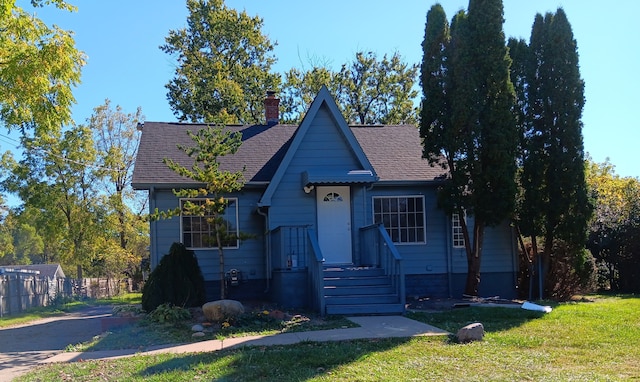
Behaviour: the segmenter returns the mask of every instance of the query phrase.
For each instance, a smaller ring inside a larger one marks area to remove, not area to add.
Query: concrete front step
[[[342,268],[335,267],[324,269],[324,276],[325,314],[352,315],[387,314],[402,314],[405,310],[404,305],[392,284],[389,276],[384,274],[384,270],[380,268],[369,268],[347,267]]]
[[[334,278],[357,277],[366,277],[385,276],[384,269],[380,268],[365,268],[351,267],[337,268],[325,268],[324,273],[324,278]]]
[[[389,276],[364,276],[360,277],[324,277],[324,284],[327,286],[357,286],[390,285],[391,282]]]
[[[349,295],[370,294],[377,295],[390,294],[394,294],[395,292],[394,288],[389,284],[383,285],[376,285],[354,286],[339,286],[333,285],[329,286],[325,285],[324,290],[324,295],[328,297],[329,296],[342,296]]]
[[[381,304],[398,303],[399,299],[397,295],[393,294],[378,295],[368,294],[364,294],[362,295],[334,296],[326,296],[325,299],[326,305],[360,305]]]

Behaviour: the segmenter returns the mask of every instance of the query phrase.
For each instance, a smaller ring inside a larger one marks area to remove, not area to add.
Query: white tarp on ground
[[[521,305],[522,309],[534,311],[538,311],[542,312],[549,313],[553,310],[550,306],[543,306],[533,303],[526,301]]]

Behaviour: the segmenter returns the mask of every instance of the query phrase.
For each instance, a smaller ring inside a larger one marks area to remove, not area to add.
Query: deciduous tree
[[[356,53],[353,61],[343,64],[337,73],[326,66],[313,65],[313,69],[306,71],[294,68],[286,73],[281,98],[281,107],[285,123],[299,123],[311,102],[322,86],[326,86],[334,96],[338,105],[347,121],[354,124],[417,124],[417,111],[413,102],[418,94],[414,87],[419,66],[406,63],[397,51],[390,58],[385,54],[381,60],[374,52],[360,52]]]
[[[258,17],[251,17],[245,12],[240,12],[226,7],[223,0],[187,0],[189,14],[186,28],[170,31],[165,44],[160,47],[162,51],[175,56],[177,64],[174,77],[166,86],[168,90],[167,97],[176,117],[181,121],[215,123],[235,123],[248,124],[261,122],[264,108],[263,103],[264,96],[268,90],[275,90],[279,88],[280,76],[271,72],[271,66],[277,61],[272,54],[273,44],[261,31],[263,20]]]
[[[280,97],[280,108],[282,111],[282,123],[287,123],[296,124],[300,123],[312,101],[322,87],[326,85],[332,94],[337,95],[339,90],[339,82],[337,78],[338,74],[323,66],[314,66],[311,70],[305,71],[294,68],[285,73],[285,81],[283,85]]]
[[[14,249],[13,230],[15,226],[15,221],[13,212],[8,209],[4,204],[4,202],[0,196],[2,208],[2,212],[0,215],[0,264],[8,264],[13,257]]]
[[[97,106],[88,121],[88,127],[92,130],[96,152],[95,173],[104,189],[97,196],[104,199],[104,207],[107,212],[104,221],[105,236],[97,242],[102,254],[100,262],[104,270],[113,276],[122,272],[133,278],[140,276],[141,260],[147,255],[148,237],[148,226],[141,217],[145,202],[131,187],[131,182],[140,133],[137,128],[139,122],[143,122],[144,118],[140,107],[133,113],[126,113],[118,104],[113,108],[110,100],[106,99],[103,105]]]
[[[338,98],[343,110],[344,117],[351,123],[368,124],[411,124],[417,122],[416,113],[413,101],[419,93],[413,89],[418,71],[418,66],[405,63],[398,52],[389,57],[385,54],[380,61],[374,52],[357,52],[354,61],[343,65],[338,75],[339,85]]]
[[[34,15],[30,15],[21,8],[15,5],[15,1],[1,1],[0,6],[0,122],[8,129],[20,129],[23,133],[30,129],[37,135],[45,135],[51,131],[58,131],[63,125],[71,122],[71,107],[76,102],[71,89],[80,82],[80,71],[85,62],[85,55],[76,49],[71,33],[54,26],[48,26]],[[31,2],[36,6],[53,3],[59,8],[70,11],[76,8],[61,0]]]
[[[635,293],[640,292],[640,181],[636,178],[628,178],[617,175],[614,167],[608,160],[603,163],[597,163],[587,160],[587,182],[592,193],[595,206],[595,213],[589,225],[589,232],[587,246],[599,263],[601,272],[600,288],[627,293]]]
[[[94,112],[87,122],[93,133],[97,155],[96,175],[103,181],[109,205],[117,217],[118,235],[121,248],[126,250],[130,231],[131,220],[136,218],[131,212],[136,196],[130,187],[140,133],[137,128],[138,123],[143,121],[144,117],[140,108],[134,113],[125,113],[118,104],[113,110],[110,100],[106,99],[104,104],[94,108]]]
[[[18,195],[23,202],[26,210],[31,212],[41,225],[38,230],[46,233],[45,251],[55,250],[55,255],[64,265],[90,268],[90,261],[94,254],[92,243],[93,238],[99,234],[97,227],[101,221],[94,188],[96,181],[90,166],[95,160],[95,152],[90,130],[83,127],[72,127],[60,135],[46,136],[34,139],[23,138],[23,159],[19,162],[5,161],[11,173],[2,183],[3,189]]]

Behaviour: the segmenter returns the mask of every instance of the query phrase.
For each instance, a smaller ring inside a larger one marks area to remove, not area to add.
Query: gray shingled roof
[[[6,272],[15,271],[22,271],[22,270],[34,272],[39,272],[39,276],[46,277],[53,279],[57,276],[61,278],[65,277],[64,273],[59,264],[33,264],[29,265],[15,265],[1,266],[0,268]]]
[[[409,125],[397,126],[351,126],[352,130],[363,150],[369,159],[381,181],[431,181],[442,175],[443,171],[438,167],[432,167],[421,157],[422,149],[417,128]],[[200,124],[145,122],[142,131],[133,177],[133,186],[137,189],[148,189],[152,186],[163,187],[176,187],[187,184],[194,184],[192,180],[178,176],[163,163],[163,158],[171,158],[185,167],[190,167],[194,162],[185,153],[178,149],[177,145],[192,146],[193,142],[187,133],[188,129],[194,132],[206,126]],[[245,126],[228,126],[230,130],[243,132],[243,142],[236,155],[220,157],[221,169],[236,171],[245,168],[244,174],[247,182],[261,183],[270,181],[289,146],[297,126],[276,124],[272,126],[263,125]]]
[[[442,177],[444,173],[440,166],[431,167],[426,159],[422,159],[422,146],[419,131],[414,125],[393,125],[379,126],[351,126],[353,132],[375,170],[381,181],[431,181]]]

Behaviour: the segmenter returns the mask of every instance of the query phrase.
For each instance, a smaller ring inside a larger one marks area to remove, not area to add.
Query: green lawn
[[[336,381],[401,381],[414,380],[483,381],[487,380],[528,381],[598,381],[640,379],[640,298],[634,296],[598,297],[592,301],[555,305],[553,312],[546,314],[506,308],[466,308],[440,313],[412,313],[411,317],[454,332],[468,323],[478,321],[483,323],[487,332],[483,342],[459,344],[447,337],[350,341],[331,343],[303,343],[289,346],[251,347],[205,354],[141,356],[111,361],[94,361],[44,366],[17,380],[22,381],[65,380],[82,381],[107,380],[144,381]]]

